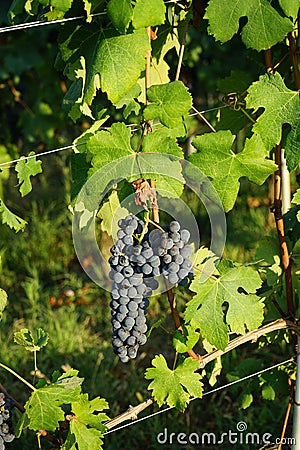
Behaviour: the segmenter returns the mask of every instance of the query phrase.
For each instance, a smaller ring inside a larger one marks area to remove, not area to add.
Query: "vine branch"
[[[300,335],[300,328],[297,324],[292,321],[283,319],[279,319],[258,329],[249,332],[230,341],[227,347],[223,350],[218,349],[211,352],[201,357],[199,369],[204,368],[207,364],[211,362],[217,358],[231,351],[235,348],[247,342],[256,342],[258,338],[262,336],[270,333],[277,330],[290,329],[296,333]]]

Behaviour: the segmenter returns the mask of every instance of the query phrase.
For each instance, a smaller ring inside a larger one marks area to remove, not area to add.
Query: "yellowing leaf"
[[[279,3],[282,9],[287,16],[292,18],[295,19],[297,18],[298,13],[300,6],[300,0],[279,0]]]
[[[31,182],[30,177],[42,172],[41,166],[42,162],[40,161],[36,161],[36,157],[32,157],[34,158],[26,159],[24,158],[17,162],[15,169],[17,173],[17,177],[20,184],[19,189],[23,198],[27,194],[32,191],[32,186]],[[34,155],[34,152],[30,152],[29,156]]]
[[[103,40],[100,45],[97,57],[97,68],[100,75],[100,80],[101,90],[107,93],[108,98],[115,104],[119,102],[125,95],[136,83],[141,73],[145,68],[145,59],[147,50],[150,50],[149,38],[145,29],[140,29],[131,34],[108,38]]]
[[[117,122],[112,125],[110,129],[106,131],[102,130],[98,132],[87,141],[87,149],[94,155],[92,163],[94,166],[96,158],[103,165],[127,155],[133,155],[134,153],[130,143],[131,133],[130,128],[123,123]],[[98,168],[100,165],[98,162]]]
[[[80,385],[83,380],[76,377],[68,378],[64,378],[60,377],[57,382],[41,388],[34,391],[25,405],[26,414],[29,421],[28,427],[33,430],[43,429],[49,431],[54,431],[59,425],[59,421],[63,421],[65,418],[65,414],[61,406],[75,401],[80,393],[81,389]],[[71,386],[69,383],[70,379],[72,381]]]

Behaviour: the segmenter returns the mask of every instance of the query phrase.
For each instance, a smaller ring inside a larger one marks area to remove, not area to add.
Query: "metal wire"
[[[203,393],[203,397],[217,392],[230,387],[234,385],[255,377],[261,374],[269,371],[286,364],[294,360],[293,356],[292,358],[276,364],[270,367],[261,370],[252,374],[251,374],[222,386],[220,386],[207,392]],[[146,416],[133,421],[116,428],[110,430],[104,433],[104,436],[120,430],[124,429],[137,423],[151,418],[155,416],[169,411],[175,408],[175,406],[171,406],[173,407],[168,407]],[[202,400],[194,396],[190,401],[197,400]]]

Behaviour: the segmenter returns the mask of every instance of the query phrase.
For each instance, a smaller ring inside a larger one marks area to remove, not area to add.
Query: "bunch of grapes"
[[[149,298],[158,286],[158,282],[153,277],[163,274],[171,284],[175,284],[185,279],[191,270],[192,264],[189,258],[192,252],[191,246],[187,244],[190,234],[188,230],[180,230],[180,224],[176,221],[171,222],[166,232],[156,229],[149,233],[145,224],[134,215],[129,215],[118,222],[119,228],[117,234],[118,239],[111,249],[111,255],[109,262],[111,267],[110,276],[113,281],[111,293],[112,333],[112,342],[114,351],[119,357],[122,362],[127,362],[131,358],[136,358],[139,346],[145,344],[147,328],[146,319],[147,309],[149,305]]]
[[[5,450],[5,444],[13,441],[15,437],[11,430],[12,426],[11,421],[11,409],[13,406],[13,401],[8,397],[6,397],[4,393],[0,393],[0,450]]]

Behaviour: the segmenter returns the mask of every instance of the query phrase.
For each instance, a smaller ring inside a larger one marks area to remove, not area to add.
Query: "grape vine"
[[[101,397],[91,398],[81,390],[83,381],[77,370],[67,367],[63,373],[56,371],[38,379],[37,355],[52,337],[40,327],[34,333],[25,327],[14,333],[14,342],[34,355],[34,378],[32,384],[0,361],[1,370],[9,372],[32,391],[23,406],[0,385],[0,448],[6,448],[27,429],[50,441],[55,449],[76,450],[101,449],[105,440],[105,432],[122,422],[131,419],[154,403],[175,407],[182,413],[193,398],[202,399],[205,376],[211,385],[222,370],[215,360],[243,344],[270,334],[261,346],[284,341],[296,356],[299,331],[296,280],[300,230],[298,175],[300,160],[299,154],[300,82],[298,58],[300,1],[238,0],[233,10],[231,0],[180,0],[173,2],[158,0],[70,0],[63,1],[28,0],[10,2],[8,20],[17,27],[32,20],[40,21],[39,26],[52,21],[56,31],[50,36],[56,45],[55,65],[63,108],[50,132],[39,131],[45,143],[34,152],[19,156],[17,143],[0,145],[0,166],[18,160],[14,168],[21,200],[36,188],[43,166],[38,154],[51,140],[64,120],[72,130],[73,152],[69,159],[72,181],[70,209],[73,213],[73,240],[76,248],[75,228],[88,235],[95,221],[100,228],[100,249],[93,253],[92,242],[82,246],[79,261],[89,276],[88,268],[101,273],[99,285],[110,292],[112,346],[116,363],[138,364],[143,348],[151,360],[151,367],[146,367],[144,375],[151,398],[113,419],[106,415],[107,401]],[[205,199],[205,207],[212,209],[207,241],[225,233],[214,211],[220,208],[224,214],[241,207],[239,194],[245,180],[258,186],[273,183],[272,211],[275,218],[270,235],[258,242],[249,262],[233,261],[210,246],[198,243],[202,229],[192,212],[199,199]],[[199,88],[189,80],[190,69],[201,71],[199,79],[208,84],[214,78],[212,62],[199,58],[208,41],[220,59],[226,53],[226,68],[231,61],[230,45],[237,45],[253,62],[252,70],[224,72],[213,90],[216,101],[207,119],[200,111]],[[32,117],[55,115],[44,101],[38,111],[30,108],[22,97],[22,82],[17,90],[18,77],[9,75],[9,63],[5,60],[0,84],[12,109],[10,96]],[[165,343],[158,352],[148,345],[164,318],[154,322],[149,316],[157,298],[168,304],[174,327],[165,326],[170,346],[166,351]],[[28,226],[27,221],[15,213],[0,185],[0,213],[2,226],[8,226],[18,233]],[[283,157],[292,176],[293,199],[283,215],[282,197],[283,179]],[[295,375],[289,366],[283,372],[292,392],[282,431],[284,437],[295,386]],[[261,379],[259,388],[264,399],[271,399],[274,389],[265,379]],[[9,314],[7,293],[0,288],[0,314]],[[214,363],[211,378],[203,368],[209,363]],[[23,414],[16,425],[13,412],[16,408]],[[251,391],[241,407],[251,406]],[[202,40],[201,53],[194,47],[198,38]],[[7,142],[13,139],[10,130],[4,130]],[[32,32],[21,31],[29,40]],[[27,123],[21,117],[17,124]],[[195,110],[199,120],[193,120]]]

